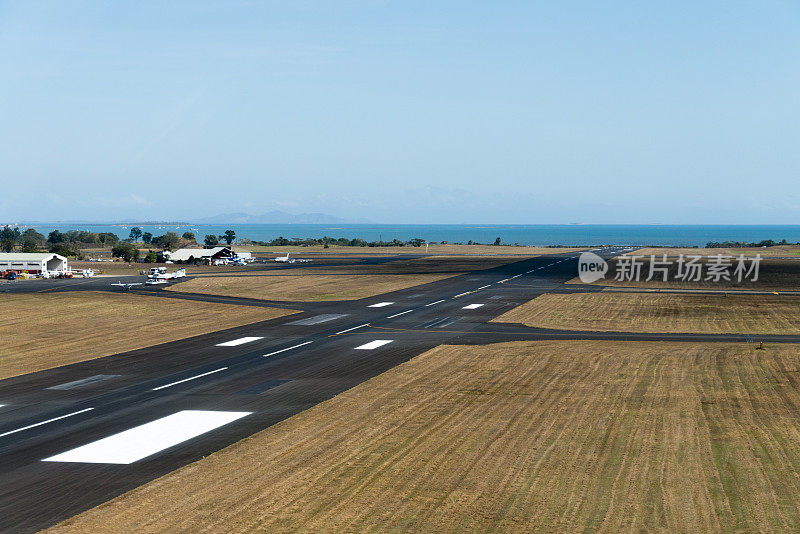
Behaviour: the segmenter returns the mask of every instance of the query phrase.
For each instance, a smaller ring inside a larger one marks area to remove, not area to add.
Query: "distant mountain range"
[[[192,222],[199,224],[312,224],[374,224],[373,221],[361,218],[355,219],[347,219],[321,213],[312,213],[292,214],[280,211],[272,211],[259,215],[255,215],[244,213],[225,213],[209,217],[193,220]]]

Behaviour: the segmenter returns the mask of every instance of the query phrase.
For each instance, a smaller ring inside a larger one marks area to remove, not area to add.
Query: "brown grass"
[[[88,292],[7,295],[0,300],[2,355],[0,359],[0,379],[105,356],[286,315],[293,312],[285,310],[184,301],[132,294],[112,294]]]
[[[530,326],[559,329],[578,330],[646,332],[673,332],[768,334],[800,334],[800,297],[761,295],[709,295],[630,293],[575,294],[545,294],[499,316],[493,321],[522,323]]]
[[[586,250],[586,248],[510,246],[476,245],[448,245],[430,244],[427,253],[433,255],[514,255],[533,256],[543,254],[553,254]],[[263,253],[267,252],[276,254],[290,252],[299,254],[313,252],[318,252],[336,254],[425,254],[425,247],[354,247],[330,246],[327,250],[321,246],[258,246],[242,247],[236,246],[237,251],[249,251]]]
[[[292,270],[276,274],[229,276],[206,276],[196,278],[165,288],[170,291],[198,293],[272,300],[299,301],[342,300],[354,300],[440,280],[454,275],[449,274],[391,275],[350,275],[316,274],[308,272],[301,274],[291,274]]]
[[[787,257],[800,256],[800,247],[796,246],[775,246],[766,248],[756,247],[728,248],[675,248],[663,247],[665,248],[652,247],[644,248],[637,250],[630,254],[645,255],[656,255],[660,256],[666,254],[671,257],[681,254],[688,255],[694,255],[713,256],[719,254],[736,256],[743,254],[749,257],[759,254],[763,257]]]
[[[800,531],[800,428],[796,423],[800,396],[798,346],[776,346],[760,352],[745,344],[691,344],[553,341],[472,346],[441,346],[315,407],[221,451],[56,526],[55,532],[327,532],[394,531],[627,532]]]

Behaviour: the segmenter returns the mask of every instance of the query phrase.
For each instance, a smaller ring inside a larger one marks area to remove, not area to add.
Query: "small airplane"
[[[111,286],[115,286],[120,287],[123,291],[128,290],[130,290],[132,287],[137,286],[144,285],[141,283],[124,283],[120,282],[110,284]]]
[[[289,258],[289,252],[287,252],[286,256],[280,256],[275,258],[274,260],[275,262],[292,263],[294,262],[294,260]]]

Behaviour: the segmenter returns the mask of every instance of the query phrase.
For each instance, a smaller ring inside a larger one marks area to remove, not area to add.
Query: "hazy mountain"
[[[225,213],[209,217],[194,220],[193,223],[204,224],[372,224],[372,221],[365,219],[346,219],[322,213],[314,213],[292,214],[280,211],[272,211],[259,215],[253,215],[245,213]]]

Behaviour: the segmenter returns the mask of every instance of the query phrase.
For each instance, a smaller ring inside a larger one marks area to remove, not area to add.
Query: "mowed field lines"
[[[287,315],[294,312],[279,309],[184,301],[126,293],[76,292],[62,293],[19,294],[0,299],[0,315],[4,319],[0,327],[0,352],[0,379],[109,355]]]
[[[578,330],[676,333],[800,334],[800,297],[773,295],[707,295],[603,292],[599,293],[545,294],[499,316],[493,321],[520,323],[535,327]]]
[[[679,532],[800,530],[800,383],[800,346],[775,346],[759,352],[750,344],[708,344],[551,341],[438,347],[338,396],[232,446],[54,527],[57,532],[182,532],[398,531],[625,532],[645,530]]]

